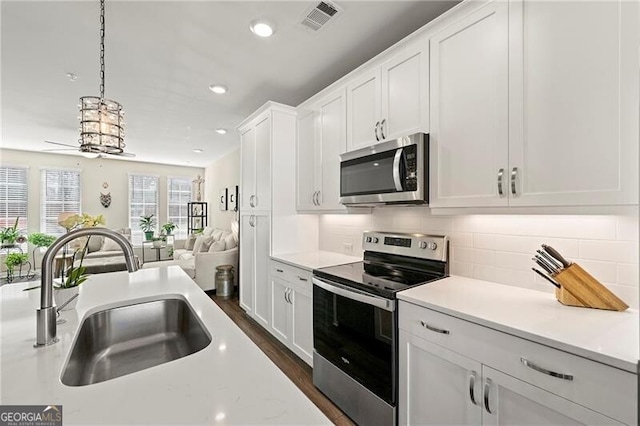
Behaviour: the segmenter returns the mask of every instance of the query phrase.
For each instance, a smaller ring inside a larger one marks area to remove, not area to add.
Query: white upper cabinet
[[[345,91],[341,89],[326,96],[312,106],[306,108],[299,113],[298,124],[297,151],[297,210],[302,211],[338,211],[346,209],[339,203],[340,191],[340,154],[346,150],[345,99]]]
[[[510,4],[510,132],[509,161],[510,173],[517,167],[515,196],[511,193],[510,205],[600,205],[633,204],[638,202],[638,135],[639,121],[638,94],[640,90],[638,75],[640,32],[639,5],[637,1],[611,0],[565,2],[515,1]]]
[[[255,169],[256,158],[255,145],[255,127],[248,127],[241,132],[241,168],[240,209],[243,211],[252,208],[251,205],[255,191],[255,182],[256,178]]]
[[[638,149],[639,107],[637,99],[640,88],[637,67],[639,61],[640,25],[639,2],[617,1],[593,1],[548,2],[515,0],[510,2],[494,1],[463,17],[450,16],[453,23],[431,37],[431,124],[431,173],[430,206],[438,207],[625,205],[638,203]]]
[[[419,37],[398,49],[388,61],[365,72],[350,82],[347,87],[347,152],[369,146],[377,142],[421,131],[428,132],[428,99],[429,95],[428,66],[428,43]]]
[[[431,38],[431,86],[430,175],[431,179],[430,202],[431,207],[492,206],[507,205],[506,181],[502,183],[503,198],[498,195],[498,171],[506,166],[508,155],[508,4],[500,1],[491,3],[449,26]]]

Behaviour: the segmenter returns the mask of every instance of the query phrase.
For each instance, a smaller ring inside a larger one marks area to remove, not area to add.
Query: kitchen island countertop
[[[62,312],[60,317],[67,322],[58,326],[59,343],[39,349],[33,348],[36,332],[36,312],[40,299],[40,290],[23,291],[25,284],[6,285],[0,288],[0,404],[7,405],[39,404],[44,405],[63,405],[63,424],[330,424],[329,420],[267,357],[178,266],[142,269],[132,274],[125,272],[94,275],[80,287],[80,295],[76,309]],[[102,309],[169,297],[185,298],[211,334],[212,341],[205,349],[186,357],[111,380],[86,386],[72,387],[61,384],[61,373],[78,327],[85,316]]]
[[[631,372],[636,374],[639,358],[639,316],[637,310],[631,309],[621,312],[565,306],[556,301],[554,294],[457,276],[452,276],[441,280],[400,292],[398,298],[405,301],[484,326]]]

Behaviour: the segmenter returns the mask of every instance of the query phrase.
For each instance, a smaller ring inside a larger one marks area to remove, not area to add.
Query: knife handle
[[[553,275],[554,273],[552,269],[540,260],[537,258],[535,257],[531,259],[539,266],[547,272],[548,274]]]
[[[567,268],[572,264],[566,260],[561,254],[552,247],[548,245],[542,244],[543,249],[551,256],[557,260],[562,264],[564,268]]]
[[[563,268],[563,265],[558,261],[554,258],[552,257],[546,252],[542,250],[535,250],[538,254],[555,268],[559,270]]]

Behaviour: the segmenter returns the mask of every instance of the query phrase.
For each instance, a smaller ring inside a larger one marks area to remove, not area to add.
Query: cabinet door
[[[621,423],[537,387],[483,365],[483,408],[482,425],[620,425]]]
[[[255,298],[254,319],[268,330],[271,305],[270,301],[271,299],[269,281],[270,232],[270,225],[269,216],[265,215],[255,215],[254,223],[255,235],[255,257],[254,261],[255,275]]]
[[[312,302],[312,292],[299,289],[296,289],[291,292],[290,298],[292,302],[291,309],[291,345],[294,352],[308,364],[312,366],[313,350],[313,330],[312,313],[313,309]]]
[[[482,416],[481,403],[481,364],[430,342],[400,330],[399,357],[399,425],[480,425]]]
[[[384,122],[381,126],[381,139],[392,139],[418,132],[428,133],[429,72],[428,67],[428,43],[420,39],[412,45],[406,48],[381,66],[381,83],[382,89],[381,102],[381,116]]]
[[[271,122],[270,115],[268,115],[255,125],[255,153],[256,157],[255,176],[255,194],[256,196],[254,200],[255,210],[260,210],[265,211],[270,209],[271,205]]]
[[[339,203],[340,193],[340,154],[346,151],[345,95],[343,89],[319,105],[319,112],[320,145],[321,149],[320,156],[315,160],[320,162],[320,192],[318,197],[321,210],[345,210],[344,206]]]
[[[431,171],[430,206],[438,207],[494,206],[507,205],[508,131],[508,2],[496,1],[486,5],[435,35],[430,41],[430,71],[431,83],[430,106],[430,157]],[[501,169],[504,173],[501,196],[499,195],[498,176]]]
[[[288,345],[290,340],[289,333],[289,328],[290,306],[287,299],[289,287],[287,282],[277,277],[272,276],[271,281],[271,305],[272,303],[270,330],[273,335],[286,345]]]
[[[241,215],[241,220],[239,252],[240,273],[239,280],[239,301],[240,305],[249,315],[253,315],[254,305],[255,272],[254,268],[255,256],[255,247],[254,243],[255,233],[252,225],[254,215]]]
[[[516,196],[510,200],[510,205],[566,205],[629,204],[638,202],[638,170],[639,86],[638,71],[640,35],[639,4],[635,1],[613,0],[609,1],[545,2],[520,0],[510,4],[511,73],[510,106],[511,116],[509,161],[511,170],[517,166]]]
[[[380,115],[380,72],[379,67],[363,75],[351,83],[347,88],[347,151],[350,151],[369,146],[373,144],[377,141],[376,132],[376,123],[381,120]]]
[[[319,168],[316,164],[318,160],[315,153],[317,143],[316,138],[316,126],[318,119],[316,111],[299,112],[297,131],[297,151],[296,155],[297,159],[296,170],[297,175],[296,184],[296,206],[298,210],[313,210],[317,207],[314,202],[314,196],[317,190],[316,185],[315,170]]]
[[[250,202],[252,196],[255,195],[255,172],[256,168],[255,145],[255,129],[251,126],[241,134],[241,171],[240,196],[240,211],[251,209]]]

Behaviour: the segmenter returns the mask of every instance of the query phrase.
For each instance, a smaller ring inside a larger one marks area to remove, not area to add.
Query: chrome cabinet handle
[[[280,273],[281,273],[285,272],[281,269],[278,269],[277,267],[276,271]]]
[[[283,296],[284,296],[285,303],[286,301],[288,304],[288,299],[287,297],[289,289],[290,288],[286,288]]]
[[[318,199],[317,197],[318,193],[316,190],[314,193],[314,205],[318,206]]]
[[[485,409],[489,414],[493,414],[490,408],[489,401],[489,394],[492,382],[491,379],[487,378],[485,383],[484,390],[484,405]]]
[[[499,196],[502,197],[504,196],[503,187],[503,181],[504,169],[502,168],[500,168],[498,174],[497,180],[498,192]]]
[[[476,374],[478,374],[474,371],[472,371],[469,377],[469,393],[470,399],[473,404],[477,406],[477,402],[475,398],[475,386]]]
[[[251,195],[250,198],[249,202],[251,207],[255,207],[254,198],[255,200],[255,195]]]
[[[255,225],[255,216],[253,215],[251,215],[249,219],[249,223],[251,227],[254,227]]]
[[[529,361],[525,358],[521,356],[521,362],[527,367],[544,374],[561,379],[569,381],[573,381],[574,376],[569,374],[559,373],[543,368]]]
[[[386,137],[384,131],[384,126],[386,122],[386,119],[383,119],[380,124],[380,133],[382,137],[383,141]]]
[[[448,330],[442,329],[435,327],[431,326],[425,322],[424,321],[420,321],[421,325],[427,329],[431,331],[436,332],[442,334],[446,334],[446,335],[450,334],[450,331]]]
[[[513,167],[512,171],[511,172],[511,191],[512,195],[516,196],[517,194],[516,186],[518,170],[518,167]]]
[[[375,137],[377,141],[380,141],[379,134],[378,136],[378,131],[380,123],[379,121],[377,122],[376,122],[374,130]]]
[[[317,202],[317,206],[320,206],[321,204],[320,198],[321,194],[321,190],[317,191],[317,198],[316,196]]]
[[[298,276],[298,279],[301,281],[307,282],[308,280],[309,279],[305,278]]]
[[[257,207],[259,203],[259,201],[256,195],[254,195],[254,207]]]

